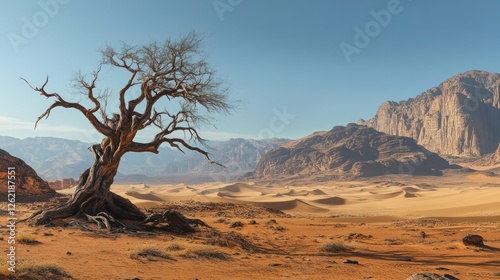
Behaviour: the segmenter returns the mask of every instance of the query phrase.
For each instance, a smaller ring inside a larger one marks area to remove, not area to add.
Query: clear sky
[[[24,77],[35,85],[41,85],[48,74],[51,79],[47,88],[71,99],[71,76],[79,69],[86,74],[96,68],[100,57],[98,50],[107,44],[118,46],[123,42],[138,44],[178,37],[193,31],[207,34],[204,46],[211,63],[228,85],[233,99],[240,100],[237,110],[230,116],[218,116],[213,127],[203,127],[202,135],[209,139],[220,140],[234,137],[257,138],[266,137],[299,138],[320,130],[329,130],[334,126],[371,118],[381,103],[387,100],[399,101],[415,96],[454,75],[472,69],[500,73],[500,16],[500,1],[485,1],[337,0],[326,1],[270,0],[160,0],[155,1],[51,0],[28,1],[0,0],[0,53],[2,63],[0,69],[0,134],[17,137],[51,136],[91,141],[98,140],[83,116],[62,108],[55,109],[50,118],[41,122],[37,130],[33,130],[34,121],[51,103],[28,88],[19,78]],[[103,73],[98,85],[102,87],[120,85],[112,74]]]

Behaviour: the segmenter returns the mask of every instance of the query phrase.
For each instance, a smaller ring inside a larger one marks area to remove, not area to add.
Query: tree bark
[[[81,175],[76,189],[70,200],[63,204],[52,209],[42,212],[41,217],[37,220],[36,224],[49,224],[52,220],[68,218],[73,216],[78,217],[96,216],[100,214],[107,215],[120,220],[142,221],[147,217],[142,211],[129,200],[111,192],[110,188],[113,182],[118,169],[120,159],[119,156],[112,157],[105,153],[99,145],[95,145],[91,148],[95,158],[94,164]]]

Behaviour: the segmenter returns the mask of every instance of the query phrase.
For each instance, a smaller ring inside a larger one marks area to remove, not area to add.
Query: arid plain
[[[129,199],[142,208],[176,209],[188,217],[201,219],[214,229],[201,228],[197,233],[186,236],[164,233],[113,233],[91,226],[85,228],[69,219],[65,225],[52,227],[34,227],[23,224],[18,225],[18,239],[26,240],[17,246],[19,279],[43,279],[48,275],[54,279],[151,279],[405,279],[415,273],[427,272],[450,275],[459,279],[500,279],[500,187],[498,166],[488,167],[476,167],[476,172],[449,170],[441,176],[406,176],[402,175],[382,176],[364,180],[320,183],[299,181],[288,184],[244,183],[169,184],[158,185],[138,184],[119,184],[112,187],[113,191]],[[484,247],[465,246],[460,239],[468,234],[478,234],[484,238]],[[19,204],[18,213],[23,217],[44,206],[43,202],[32,204]],[[22,278],[23,274],[33,276],[37,270],[42,278]],[[60,192],[70,194],[74,190],[68,189]],[[358,263],[344,263],[347,259]]]

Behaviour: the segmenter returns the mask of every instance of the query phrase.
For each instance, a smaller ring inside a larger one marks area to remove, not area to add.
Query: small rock
[[[500,273],[495,273],[494,276],[499,277],[500,277]]]
[[[460,279],[456,278],[455,277],[448,274],[441,275],[433,273],[416,273],[405,279],[408,280],[458,280]]]
[[[359,264],[359,262],[354,260],[346,259],[342,261],[344,262],[342,263],[349,264]]]
[[[419,233],[421,238],[424,239],[426,238],[427,234],[423,231],[422,231]]]
[[[65,254],[70,255],[71,255],[73,254],[69,251]]]
[[[254,220],[250,220],[249,223],[250,225],[254,225],[258,223]]]
[[[230,229],[231,228],[243,227],[243,223],[240,221],[234,221],[236,222],[232,222],[230,225]]]
[[[401,261],[405,261],[409,262],[413,260],[412,259],[411,257],[402,257],[398,259]]]
[[[282,265],[283,264],[276,263],[272,263],[268,265],[271,267],[277,267]]]
[[[451,270],[450,269],[442,267],[437,267],[436,270],[447,271]]]
[[[462,239],[463,244],[469,246],[475,246],[480,247],[484,246],[483,239],[483,237],[478,235],[471,235],[469,234]]]
[[[271,219],[267,222],[268,226],[270,224],[277,224],[277,221],[273,219]]]

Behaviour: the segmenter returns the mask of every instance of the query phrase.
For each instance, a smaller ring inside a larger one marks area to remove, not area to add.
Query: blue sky
[[[100,57],[98,50],[107,44],[117,46],[123,42],[139,44],[155,40],[163,41],[168,37],[177,38],[192,31],[207,34],[204,47],[213,66],[229,87],[232,99],[239,100],[237,110],[230,116],[216,116],[215,125],[202,128],[202,135],[209,139],[218,140],[234,137],[259,138],[266,137],[299,138],[314,132],[372,117],[380,104],[387,100],[399,101],[415,96],[454,75],[472,69],[500,72],[499,1],[450,1],[372,0],[368,1],[226,0],[100,1],[50,0],[30,1],[0,0],[0,52],[2,64],[0,68],[0,95],[2,99],[0,114],[0,134],[17,137],[52,136],[98,142],[98,137],[79,113],[59,108],[54,110],[50,118],[41,122],[37,130],[33,130],[34,121],[51,103],[28,88],[18,77],[24,77],[35,85],[41,85],[48,74],[51,80],[46,88],[72,99],[70,80],[75,71],[89,72],[96,68]],[[111,73],[103,73],[98,85],[114,89],[121,84]],[[347,55],[342,46],[350,45],[351,54]]]

